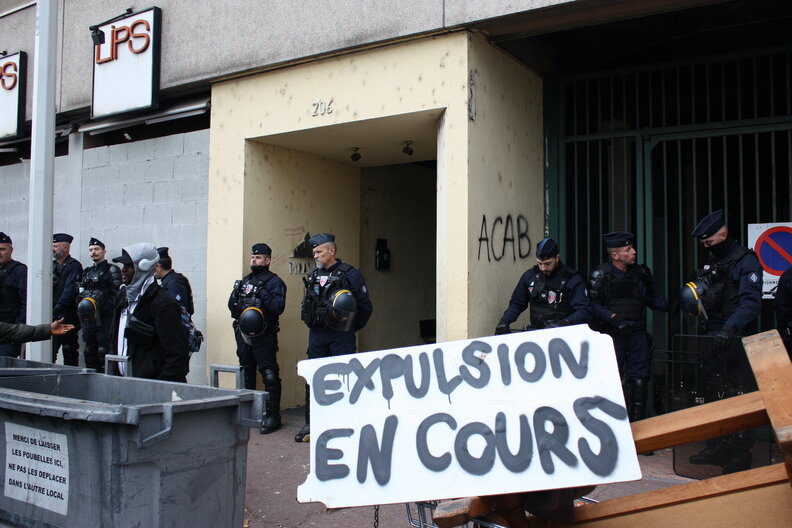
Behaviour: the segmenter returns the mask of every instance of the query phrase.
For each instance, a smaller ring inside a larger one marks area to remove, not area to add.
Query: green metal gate
[[[601,234],[613,230],[627,230],[638,234],[639,262],[646,262],[654,273],[659,293],[673,298],[706,254],[689,235],[698,219],[714,209],[725,208],[732,236],[747,244],[747,223],[789,222],[792,185],[792,49],[785,48],[577,76],[546,83],[548,162],[547,166],[548,230],[560,239],[564,260],[585,274],[606,259]],[[681,318],[650,313],[650,323],[658,350],[668,350],[671,336],[683,330]],[[765,303],[756,331],[774,327],[771,303]]]

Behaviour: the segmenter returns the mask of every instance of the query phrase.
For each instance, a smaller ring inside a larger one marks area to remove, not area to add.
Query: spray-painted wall
[[[471,36],[470,68],[474,75],[475,97],[475,120],[470,122],[469,132],[470,222],[467,233],[470,250],[469,314],[471,336],[492,334],[500,316],[507,306],[513,289],[525,269],[535,265],[534,245],[543,237],[544,228],[542,80],[523,65],[493,47],[479,36]],[[527,310],[519,321],[528,318]]]

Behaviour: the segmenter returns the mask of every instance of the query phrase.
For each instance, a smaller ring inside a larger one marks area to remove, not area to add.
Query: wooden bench
[[[540,526],[608,527],[665,526],[792,526],[792,373],[792,364],[777,331],[773,330],[742,339],[743,344],[757,383],[758,391],[632,423],[632,431],[638,453],[704,440],[769,423],[786,462],[586,505],[574,508],[574,521],[564,523],[540,519],[526,514],[522,507],[523,493],[442,501],[434,512],[434,521],[439,528],[453,528],[480,516],[490,522],[509,528],[522,528]]]

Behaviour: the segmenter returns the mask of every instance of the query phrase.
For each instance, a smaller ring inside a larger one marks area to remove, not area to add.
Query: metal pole
[[[52,250],[55,124],[55,105],[57,30],[57,0],[40,0],[37,4],[31,146],[28,252],[28,288],[27,321],[30,325],[52,321]],[[28,358],[37,361],[51,361],[51,340],[28,344]]]

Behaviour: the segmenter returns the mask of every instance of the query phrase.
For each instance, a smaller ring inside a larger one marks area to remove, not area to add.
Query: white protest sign
[[[331,507],[410,502],[570,487],[640,479],[641,475],[624,401],[611,337],[577,326],[302,361],[297,370],[311,385],[311,473],[298,490],[299,502],[319,501]]]
[[[6,461],[4,488],[5,496],[21,501],[64,515],[68,515],[69,487],[69,464],[68,443],[66,435],[6,422],[5,427]]]

